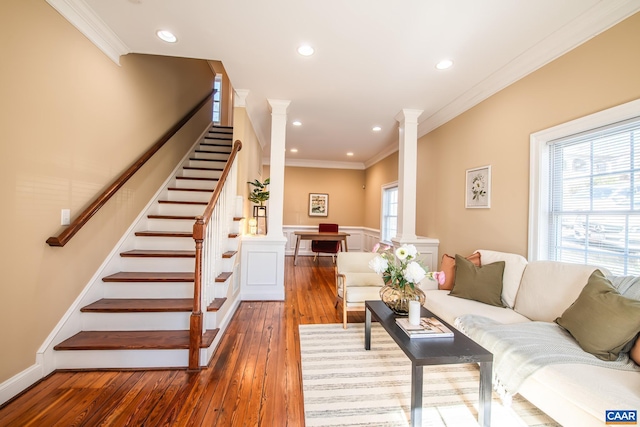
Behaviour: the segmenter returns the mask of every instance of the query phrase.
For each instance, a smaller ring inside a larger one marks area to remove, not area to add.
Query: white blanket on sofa
[[[617,361],[603,361],[584,351],[568,332],[555,323],[543,322],[531,322],[512,324],[502,324],[486,317],[475,315],[464,315],[455,320],[456,327],[494,355],[493,373],[494,387],[507,404],[510,400],[510,396],[516,393],[524,381],[538,369],[550,364],[567,364],[572,363],[593,365],[616,369],[640,372],[640,368],[630,360],[627,353],[621,353]]]

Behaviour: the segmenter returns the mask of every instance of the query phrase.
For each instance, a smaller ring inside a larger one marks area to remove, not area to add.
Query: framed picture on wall
[[[319,216],[324,217],[328,216],[328,194],[316,193],[309,193],[309,216]]]
[[[491,165],[466,170],[465,208],[490,208],[491,190]]]

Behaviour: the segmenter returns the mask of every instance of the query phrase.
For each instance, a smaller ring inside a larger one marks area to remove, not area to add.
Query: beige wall
[[[478,248],[514,252],[527,256],[529,177],[529,138],[530,134],[640,97],[640,13],[628,19],[505,89],[463,114],[420,139],[418,149],[418,168],[417,231],[419,235],[440,238],[440,253],[460,253],[465,255]],[[464,189],[465,169],[488,165],[492,165],[492,192],[490,209],[464,209]]]
[[[257,180],[262,181],[262,148],[259,142],[246,112],[246,108],[235,108],[233,113],[234,117],[234,140],[241,140],[243,147],[238,156],[238,163],[237,194],[243,196],[243,216],[249,219],[252,215],[252,203],[247,199],[253,187],[250,188],[247,182]],[[248,232],[248,221],[244,221],[245,232]]]
[[[365,193],[366,203],[363,225],[370,228],[379,230],[381,225],[381,206],[382,186],[398,181],[398,152],[395,152],[366,169],[365,174],[366,189]]]
[[[285,172],[283,225],[314,225],[327,222],[336,223],[342,226],[362,226],[364,214],[365,192],[363,188],[365,184],[365,170],[311,168],[305,167],[286,167]],[[312,217],[308,216],[309,198],[309,193],[323,193],[329,195],[328,217]],[[264,166],[263,178],[269,177],[269,166]]]
[[[34,364],[37,350],[85,286],[120,238],[211,119],[210,111],[204,110],[177,136],[173,139],[63,248],[52,248],[44,243],[47,238],[60,230],[60,209],[71,208],[73,217],[170,127],[199,101],[212,87],[212,73],[206,62],[196,60],[130,55],[121,58],[121,66],[116,65],[43,0],[9,0],[0,3],[0,36],[3,57],[0,73],[0,192],[3,208],[0,212],[3,240],[0,256],[3,268],[0,290],[0,340],[3,346],[0,362],[0,383]]]

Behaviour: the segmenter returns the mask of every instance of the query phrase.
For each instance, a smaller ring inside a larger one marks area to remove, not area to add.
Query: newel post
[[[188,370],[193,371],[200,370],[200,349],[202,340],[203,322],[203,318],[201,308],[202,282],[202,253],[203,243],[206,227],[202,216],[197,216],[193,229],[193,237],[195,241],[195,263],[193,309],[190,318],[189,363]]]

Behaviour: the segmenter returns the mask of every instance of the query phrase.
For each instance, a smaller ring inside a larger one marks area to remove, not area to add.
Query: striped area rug
[[[345,331],[340,324],[312,325],[299,325],[306,427],[333,426],[408,426],[410,418],[410,361],[380,325],[374,323],[372,327],[372,350],[364,351],[364,324],[349,324]],[[477,425],[478,387],[479,372],[476,364],[429,366],[424,367],[423,406],[423,426],[467,427]],[[492,407],[492,426],[508,427],[521,426],[558,426],[538,409],[517,394],[510,408],[504,407],[494,392]]]

